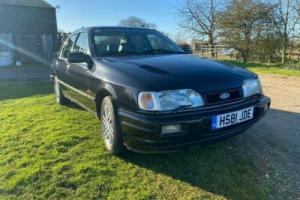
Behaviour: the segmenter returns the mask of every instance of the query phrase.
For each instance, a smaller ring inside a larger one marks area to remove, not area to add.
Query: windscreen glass
[[[97,57],[106,56],[126,55],[147,54],[171,54],[184,53],[184,51],[174,43],[162,34],[158,32],[153,30],[133,29],[96,29],[93,36],[96,55]]]

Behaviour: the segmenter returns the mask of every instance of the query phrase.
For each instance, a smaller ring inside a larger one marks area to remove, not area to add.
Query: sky
[[[157,25],[157,29],[164,32],[173,33],[173,34],[180,31],[178,25],[178,19],[176,15],[176,9],[182,2],[182,0],[47,0],[51,5],[55,6],[59,5],[60,7],[57,12],[58,28],[67,32],[72,31],[85,26],[93,26],[97,25],[102,26],[117,25],[120,20],[132,16],[136,16],[141,18],[148,22],[154,23]]]

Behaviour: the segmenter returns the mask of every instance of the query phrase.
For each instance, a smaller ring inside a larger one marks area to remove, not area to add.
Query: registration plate
[[[217,129],[227,127],[236,124],[241,123],[245,121],[253,119],[253,115],[254,107],[250,107],[250,108],[243,109],[238,111],[228,113],[214,116],[212,118],[212,129]]]

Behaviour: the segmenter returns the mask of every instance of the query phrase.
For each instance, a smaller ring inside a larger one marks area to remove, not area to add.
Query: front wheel
[[[117,155],[123,153],[125,149],[124,146],[123,138],[121,132],[120,124],[118,119],[116,106],[114,104],[112,97],[108,96],[107,98],[106,96],[102,102],[101,111],[102,131],[103,136],[106,148],[112,154]]]
[[[68,103],[68,99],[63,95],[61,87],[57,77],[55,75],[54,82],[54,89],[56,100],[57,103],[61,105],[64,105]]]

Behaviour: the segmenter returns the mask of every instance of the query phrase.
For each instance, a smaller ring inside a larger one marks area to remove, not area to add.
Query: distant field
[[[290,76],[300,76],[300,63],[283,65],[281,64],[273,64],[253,63],[246,63],[235,61],[223,61],[234,65],[236,65],[245,68],[257,73],[270,74],[274,74]]]
[[[236,199],[266,199],[268,190],[261,183],[258,171],[250,160],[246,160],[237,154],[229,141],[187,151],[169,154],[137,154],[131,153],[121,157],[110,156],[106,151],[101,138],[99,121],[91,114],[72,105],[66,107],[56,105],[51,84],[47,82],[0,82],[0,187],[0,199],[151,199]]]

